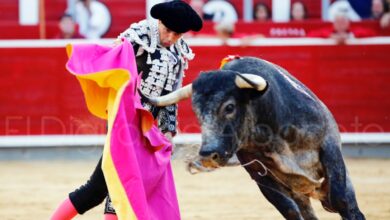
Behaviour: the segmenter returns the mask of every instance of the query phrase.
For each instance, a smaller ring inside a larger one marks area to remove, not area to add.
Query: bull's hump
[[[316,101],[314,97],[311,96],[303,86],[294,81],[286,75],[278,68],[275,69],[277,69],[277,73],[281,75],[291,87],[293,87],[295,91],[301,94],[314,101]]]
[[[243,58],[234,60],[227,63],[223,68],[223,70],[229,70],[236,71],[242,73],[251,73],[251,74],[263,72],[267,72],[271,70],[273,68],[274,64],[271,63],[261,59],[253,57],[245,57]],[[263,70],[261,71],[258,70]]]

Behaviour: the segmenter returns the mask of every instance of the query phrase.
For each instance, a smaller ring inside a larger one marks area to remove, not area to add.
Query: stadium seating
[[[106,37],[113,37],[128,27],[131,23],[145,18],[146,5],[144,0],[101,0],[110,9],[112,16],[112,25],[109,31],[107,32]],[[0,39],[35,39],[39,38],[39,26],[35,25],[23,26],[19,25],[18,1],[12,0],[2,0],[0,3],[1,12],[0,13],[0,28],[8,31],[3,31],[0,35]],[[45,2],[46,37],[50,39],[56,35],[58,30],[57,25],[59,18],[62,16],[66,9],[66,0],[51,0]]]
[[[249,34],[260,33],[267,37],[300,37],[304,36],[311,30],[330,25],[321,21],[321,1],[302,0],[308,8],[309,14],[309,20],[305,22],[283,23],[246,23],[241,21],[236,24],[236,32],[244,34]],[[145,18],[146,5],[144,0],[100,0],[110,9],[112,16],[112,26],[104,36],[110,38],[115,37],[129,26],[133,22],[141,20]],[[39,29],[39,25],[25,26],[18,25],[18,1],[10,0],[2,0],[0,3],[1,12],[0,13],[0,27],[3,31],[0,35],[0,39],[35,39],[40,38]],[[45,14],[46,38],[50,39],[57,35],[58,29],[57,24],[60,17],[64,12],[66,8],[66,0],[53,0],[49,1],[45,1]],[[353,24],[368,28],[374,29],[379,35],[390,36],[390,29],[382,30],[379,26],[378,22],[372,21],[366,21]],[[242,0],[231,0],[240,17],[242,16]],[[205,22],[203,34],[213,34],[213,24]],[[261,2],[265,3],[271,7],[272,5],[272,0],[255,0],[254,4]]]

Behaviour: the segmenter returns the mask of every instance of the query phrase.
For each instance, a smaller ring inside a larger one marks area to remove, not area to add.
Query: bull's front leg
[[[304,218],[301,213],[298,204],[291,198],[289,194],[284,187],[274,180],[268,176],[265,176],[260,179],[256,180],[258,186],[265,197],[269,202],[273,204],[276,209],[282,214],[285,219],[292,220],[303,220]]]
[[[298,204],[293,200],[285,187],[281,185],[270,177],[269,174],[261,177],[258,173],[259,170],[253,169],[249,166],[244,166],[244,167],[251,177],[257,184],[263,194],[268,201],[283,215],[285,219],[292,220],[300,220],[304,219],[300,211]],[[238,151],[237,156],[241,164],[246,164],[252,160],[253,156],[242,151]]]
[[[320,160],[323,166],[328,187],[328,193],[326,201],[322,201],[323,205],[325,209],[330,209],[336,211],[340,214],[343,219],[352,220],[364,220],[365,218],[361,211],[359,209],[356,199],[354,190],[346,169],[346,167],[339,147],[330,140],[326,145],[322,147],[320,154]]]

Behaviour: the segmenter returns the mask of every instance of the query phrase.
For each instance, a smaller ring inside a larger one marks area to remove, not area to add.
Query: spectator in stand
[[[82,36],[89,39],[97,39],[102,37],[108,30],[110,26],[111,22],[111,16],[109,11],[107,7],[102,3],[98,1],[94,0],[79,0],[76,5],[75,10],[75,17],[80,29],[79,31]]]
[[[303,21],[308,18],[307,13],[307,9],[303,2],[299,1],[297,1],[293,3],[291,7],[291,13],[290,20],[293,21]]]
[[[351,27],[350,19],[349,18],[345,11],[340,11],[335,14],[335,15],[333,23],[333,26],[329,28],[325,28],[309,32],[308,37],[317,37],[334,39],[338,44],[345,44],[345,43],[347,39],[358,38],[371,37],[376,35],[376,34],[373,30],[356,27],[355,28]]]
[[[235,24],[232,22],[219,22],[221,23],[217,23],[214,25],[214,29],[217,37],[222,40],[223,44],[226,44],[228,39],[233,37],[235,29]]]
[[[384,13],[384,4],[383,0],[372,0],[371,11],[371,19],[379,20],[382,16]]]
[[[59,33],[54,37],[57,39],[72,39],[83,38],[78,32],[77,24],[75,22],[70,14],[64,14],[63,17],[62,15],[58,24],[59,29]]]
[[[334,21],[337,13],[338,13],[341,11],[352,21],[360,21],[361,19],[357,12],[354,10],[348,0],[338,0],[336,1],[330,5],[329,10],[329,19],[330,21]]]
[[[386,28],[390,27],[390,0],[385,0],[384,5],[384,9],[385,13],[383,15],[380,20],[380,24],[382,28]]]
[[[271,17],[270,9],[269,8],[266,4],[262,3],[257,3],[254,8],[253,17],[254,15],[254,21],[261,22],[269,21]]]

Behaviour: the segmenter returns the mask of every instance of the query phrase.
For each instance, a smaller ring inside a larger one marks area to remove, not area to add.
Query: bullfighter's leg
[[[325,209],[329,209],[337,211],[341,215],[343,219],[352,220],[360,220],[365,219],[364,215],[360,211],[357,203],[354,190],[346,169],[346,167],[339,147],[335,143],[329,144],[323,147],[320,152],[320,160],[324,168],[325,176],[327,182],[328,188],[328,193],[326,201],[322,201]]]
[[[292,220],[302,220],[305,218],[301,214],[300,209],[298,205],[290,196],[286,189],[281,185],[277,182],[272,179],[268,176],[265,176],[260,178],[256,178],[255,182],[256,181],[261,191],[268,201],[274,205],[277,209],[284,217],[285,219]]]

